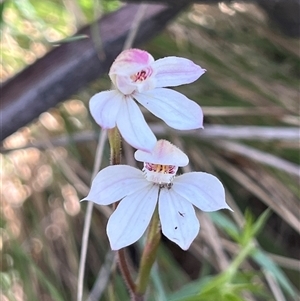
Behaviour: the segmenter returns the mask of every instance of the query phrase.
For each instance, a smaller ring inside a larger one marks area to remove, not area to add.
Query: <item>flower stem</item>
[[[131,295],[133,295],[133,293],[135,290],[135,284],[131,276],[127,261],[126,262],[126,258],[125,249],[124,248],[117,251],[118,255],[118,265],[124,280],[126,285],[129,290]]]
[[[110,147],[111,159],[110,157],[111,163],[111,165],[117,165],[121,163],[121,142],[122,144],[121,137],[119,131],[117,127],[113,128],[108,130],[108,136]]]
[[[156,207],[155,211],[152,218],[149,226],[147,238],[145,248],[144,248],[140,264],[139,272],[137,277],[135,293],[138,299],[139,295],[143,301],[143,296],[145,293],[148,285],[150,274],[151,268],[156,259],[156,255],[160,240],[161,236],[160,231],[160,225],[158,212],[158,208]]]

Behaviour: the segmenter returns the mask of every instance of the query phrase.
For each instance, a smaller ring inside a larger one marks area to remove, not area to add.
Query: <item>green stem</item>
[[[137,277],[135,293],[137,298],[141,298],[142,301],[147,288],[149,280],[151,268],[156,259],[156,255],[160,240],[161,236],[160,231],[160,225],[159,221],[158,208],[156,207],[155,211],[152,218],[149,226],[147,238],[145,248],[144,248],[140,264],[139,272]]]
[[[233,277],[236,273],[239,267],[251,253],[255,248],[255,246],[252,240],[250,240],[241,250],[239,253],[227,269],[225,273],[231,277]]]
[[[110,150],[111,156],[110,161],[111,159],[111,165],[117,165],[121,163],[121,143],[122,145],[121,137],[119,131],[117,127],[108,130],[108,137],[110,145]]]

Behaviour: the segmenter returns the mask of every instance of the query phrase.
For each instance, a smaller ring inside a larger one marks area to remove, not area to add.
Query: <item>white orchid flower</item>
[[[173,90],[164,88],[191,83],[198,79],[206,70],[187,59],[173,56],[155,60],[148,52],[137,49],[130,49],[122,52],[116,59],[110,68],[109,75],[115,87],[115,90],[101,92],[94,95],[91,99],[89,104],[91,113],[96,122],[104,129],[110,129],[117,126],[122,136],[129,144],[138,149],[147,151],[151,151],[155,145],[156,139],[146,122],[137,103],[138,102],[171,127],[180,130],[189,130],[203,127],[203,114],[200,106],[180,93]]]
[[[107,232],[111,247],[114,251],[135,243],[144,234],[158,203],[158,209],[162,232],[166,237],[180,246],[183,250],[187,250],[199,232],[200,226],[193,205],[204,211],[210,212],[222,209],[230,209],[225,200],[225,192],[222,184],[215,176],[202,172],[192,172],[175,177],[178,167],[188,165],[189,159],[183,152],[166,140],[159,140],[151,153],[139,150],[135,152],[136,160],[144,162],[143,171],[127,165],[116,165],[107,167],[100,171],[93,181],[90,192],[84,200],[89,200],[101,205],[108,205],[121,200],[118,206],[109,219],[107,227]]]

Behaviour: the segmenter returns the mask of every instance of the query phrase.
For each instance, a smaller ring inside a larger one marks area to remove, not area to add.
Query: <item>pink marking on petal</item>
[[[175,175],[178,168],[176,166],[172,165],[166,165],[156,164],[145,162],[144,163],[144,168],[148,170],[149,171],[153,171],[159,173]]]
[[[112,65],[109,72],[109,75],[113,83],[120,91],[126,95],[131,94],[135,89],[140,92],[144,90],[149,90],[149,87],[154,87],[153,80],[148,80],[153,74],[153,70],[151,66],[155,59],[147,52],[142,50],[136,49],[129,49],[121,52]],[[120,85],[120,80],[118,80],[118,76],[122,78],[122,85]]]
[[[133,75],[130,76],[131,80],[134,82],[139,82],[137,83],[145,81],[147,78],[151,76],[153,72],[152,68],[146,68],[142,70]]]
[[[137,49],[130,49],[123,51],[116,59],[116,61],[122,61],[130,63],[148,64],[152,62],[153,60],[152,56],[147,52],[143,50]]]
[[[145,68],[149,67],[150,64],[154,62],[154,58],[147,52],[142,50],[136,49],[129,49],[120,53],[117,57],[112,65],[110,70],[109,73],[110,75],[115,74],[133,74],[138,72]]]

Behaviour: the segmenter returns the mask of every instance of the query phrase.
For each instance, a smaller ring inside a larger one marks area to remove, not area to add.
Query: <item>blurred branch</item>
[[[267,115],[276,116],[284,116],[286,113],[286,109],[285,111],[282,107],[276,106],[270,106],[242,107],[215,106],[213,107],[207,106],[203,107],[202,107],[204,115],[207,116],[247,116],[251,115],[258,116],[256,115],[263,116]]]
[[[295,115],[287,115],[286,110],[281,107],[277,106],[267,106],[245,107],[230,107],[220,106],[214,107],[206,106],[202,107],[204,116],[222,116],[226,117],[233,116],[272,116],[277,117],[280,121],[291,125],[300,126],[300,118]]]
[[[36,118],[43,112],[54,106],[74,93],[91,81],[106,73],[116,56],[121,52],[123,45],[132,23],[132,18],[138,10],[139,5],[135,4],[131,4],[123,7],[117,11],[105,16],[98,21],[99,30],[106,59],[100,62],[97,51],[92,39],[83,39],[69,43],[65,43],[51,51],[43,57],[1,86],[1,101],[0,106],[1,124],[0,139],[2,140]],[[145,13],[143,21],[137,33],[133,47],[139,45],[152,37],[165,27],[168,21],[189,4],[189,0],[177,5],[170,7],[161,4],[149,5]],[[91,36],[91,30],[89,25],[78,32],[77,35],[84,35]]]
[[[171,6],[179,3],[183,3],[187,1],[185,0],[121,0],[122,2],[133,3],[163,3]],[[203,4],[217,4],[221,2],[228,3],[236,2],[238,1],[230,0],[222,0],[224,1],[218,0],[193,0],[189,2]],[[247,3],[247,2],[251,3],[259,1],[260,0],[242,0],[239,2],[243,2]]]
[[[205,125],[205,130],[182,131],[181,134],[185,136],[190,136],[202,138],[213,139],[225,138],[230,139],[260,140],[266,141],[277,140],[286,140],[299,141],[299,127],[278,127],[256,126],[238,126],[234,125],[230,126],[222,125]],[[163,125],[157,124],[149,125],[156,135],[162,135],[166,133],[167,129]]]
[[[218,140],[216,143],[218,146],[224,149],[259,162],[263,164],[271,166],[297,176],[300,177],[300,166],[296,164],[290,162],[273,155],[239,143],[222,140]]]
[[[246,126],[235,126],[213,125],[205,125],[205,131],[198,130],[192,131],[182,131],[180,135],[196,137],[207,139],[231,139],[235,140],[237,139],[267,141],[293,141],[298,142],[299,138],[299,128],[293,127],[280,127]],[[67,136],[67,134],[49,139],[54,146],[65,146],[71,141],[80,143],[81,142],[85,142],[97,139],[98,135],[96,131],[86,131],[82,132]],[[11,151],[33,147],[40,149],[47,149],[47,144],[43,139],[30,143],[18,148],[10,148],[0,147],[1,153],[6,153]],[[173,131],[160,124],[152,124],[151,127],[155,134],[164,135],[168,132],[173,132]]]

